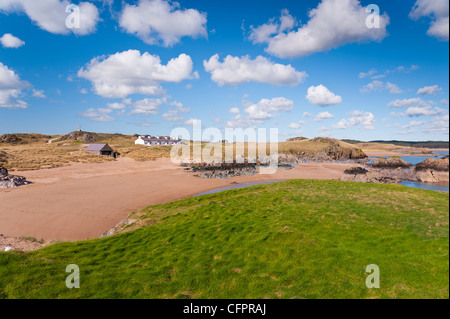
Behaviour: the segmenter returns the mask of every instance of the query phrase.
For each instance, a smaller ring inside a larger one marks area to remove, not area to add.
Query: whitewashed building
[[[145,145],[149,146],[164,145],[168,145],[185,144],[180,140],[182,139],[172,138],[164,138],[154,137],[144,136],[140,136],[135,140],[135,144]]]

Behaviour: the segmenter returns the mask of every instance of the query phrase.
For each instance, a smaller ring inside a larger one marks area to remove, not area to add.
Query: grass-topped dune
[[[38,169],[53,168],[69,165],[73,163],[100,163],[114,160],[113,158],[92,154],[84,151],[88,143],[108,143],[115,151],[120,153],[120,157],[125,157],[140,161],[148,161],[163,158],[170,158],[172,146],[164,145],[150,147],[142,145],[136,145],[135,141],[138,135],[113,134],[76,131],[65,135],[19,134],[5,134],[0,136],[0,165],[12,171],[34,170]],[[347,159],[357,159],[367,157],[358,147],[332,138],[316,138],[310,139],[297,140],[277,143],[278,151],[281,155],[279,161],[292,161],[301,159],[325,161]],[[252,157],[260,153],[256,150],[263,150],[266,155],[271,154],[270,143],[247,143],[237,142],[233,143],[213,143],[212,146],[220,146],[223,151],[211,154],[217,156],[217,160],[224,160],[226,153],[231,152],[234,159],[242,156],[247,157]],[[191,151],[186,161],[193,160],[194,144],[204,150],[207,142],[189,142]],[[250,150],[254,150],[254,154]]]
[[[449,298],[449,194],[410,188],[399,185],[383,185],[330,181],[297,180],[253,187],[186,199],[167,204],[152,206],[132,215],[139,220],[140,228],[107,238],[73,243],[60,243],[33,252],[23,253],[18,252],[0,253],[0,297],[7,298],[245,298]],[[70,264],[78,264],[81,272],[80,289],[69,289],[65,287],[66,267]],[[377,264],[380,269],[380,289],[366,289],[366,266],[370,264]]]

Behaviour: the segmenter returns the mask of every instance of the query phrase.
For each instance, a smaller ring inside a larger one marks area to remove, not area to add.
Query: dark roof
[[[92,143],[94,144],[90,144],[86,149],[86,151],[113,151],[111,147],[107,144],[100,144]]]

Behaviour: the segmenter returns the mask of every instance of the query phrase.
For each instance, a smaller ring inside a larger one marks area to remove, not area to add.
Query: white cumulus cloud
[[[314,120],[316,122],[321,122],[326,119],[333,119],[334,117],[335,116],[327,111],[326,112],[322,112],[317,115]]]
[[[24,101],[19,99],[22,94],[24,89],[28,88],[30,86],[28,82],[20,80],[19,76],[15,72],[15,71],[9,68],[0,61],[0,108],[26,108],[28,104]]]
[[[175,108],[170,108],[167,112],[162,114],[162,119],[166,121],[174,122],[178,122],[185,121],[185,118],[179,113],[187,113],[191,110],[189,109],[191,108],[185,107],[181,103],[177,102],[172,102],[171,105],[175,106]]]
[[[108,57],[97,57],[93,59],[83,68],[78,71],[78,76],[89,80],[93,84],[94,92],[102,97],[122,98],[132,94],[139,93],[149,95],[163,95],[164,91],[160,85],[160,82],[178,82],[195,77],[196,73],[192,73],[193,67],[192,59],[187,54],[181,54],[176,58],[171,59],[166,65],[163,65],[159,57],[146,52],[141,55],[140,51],[136,50],[129,50],[127,51],[119,52]]]
[[[427,32],[428,35],[433,36],[441,40],[445,41],[449,40],[449,0],[418,0],[414,5],[409,15],[410,19],[417,20],[422,17],[431,17],[431,23],[430,27]]]
[[[107,122],[116,121],[114,120],[116,119],[109,115],[108,114],[112,112],[112,110],[108,108],[98,108],[96,109],[94,108],[90,108],[84,112],[80,113],[79,112],[79,116],[85,117],[90,119],[90,120],[98,122]]]
[[[308,88],[306,97],[307,99],[311,104],[323,106],[327,106],[342,103],[342,99],[341,96],[337,95],[332,92],[327,88],[321,84],[317,86],[311,86]]]
[[[412,98],[408,99],[397,99],[388,103],[388,106],[393,107],[402,108],[409,107],[413,105],[427,105],[427,103],[421,99],[419,98]]]
[[[149,44],[157,44],[162,41],[163,46],[172,46],[180,41],[182,37],[187,36],[194,37],[207,36],[206,24],[207,22],[206,13],[201,13],[194,9],[180,9],[178,3],[161,0],[140,0],[137,5],[133,5],[125,4],[119,20],[120,26],[127,32],[136,35],[145,42]]]
[[[33,90],[32,96],[39,98],[46,98],[45,92],[43,90],[39,90],[33,89],[32,92]]]
[[[235,57],[228,55],[221,63],[219,60],[219,55],[215,54],[208,60],[203,62],[206,71],[211,73],[211,79],[216,82],[221,86],[226,85],[236,85],[248,82],[252,82],[267,83],[275,85],[282,85],[295,86],[304,80],[307,76],[307,72],[300,72],[290,65],[286,65],[275,63],[264,57],[259,56],[252,60],[249,56]]]
[[[88,2],[80,2],[78,5],[80,17],[80,28],[68,28],[66,25],[66,20],[70,13],[66,13],[66,7],[72,3],[67,0],[2,0],[0,3],[0,10],[6,13],[21,12],[25,13],[28,17],[42,29],[55,34],[68,34],[72,32],[79,35],[85,35],[95,32],[98,21],[100,21],[99,12],[96,6]]]
[[[298,129],[302,127],[302,126],[306,124],[306,122],[301,120],[300,121],[289,124],[288,127],[292,129]]]
[[[18,48],[24,45],[25,43],[25,42],[9,33],[7,33],[0,37],[0,42],[4,48]]]
[[[244,113],[235,113],[236,115],[230,120],[226,123],[226,127],[237,127],[235,128],[253,127],[257,124],[264,124],[266,120],[274,118],[278,116],[279,112],[286,111],[290,111],[294,108],[294,103],[293,101],[283,97],[278,97],[270,99],[264,98],[257,103],[248,103],[244,108]]]
[[[366,20],[369,14],[358,0],[322,0],[322,2],[308,13],[309,19],[307,23],[295,28],[296,24],[296,20],[283,11],[282,15],[279,22],[275,23],[273,19],[264,25],[257,27],[253,27],[249,38],[255,43],[267,43],[266,52],[275,56],[283,58],[289,58],[303,56],[317,52],[326,51],[350,43],[376,41],[380,41],[386,37],[387,33],[386,27],[389,23],[389,18],[386,14],[380,15],[380,28],[368,28],[366,25]]]
[[[344,119],[340,120],[337,124],[333,125],[333,128],[343,129],[350,128],[358,126],[362,127],[365,129],[371,130],[374,129],[375,122],[375,118],[373,114],[370,112],[363,112],[358,110],[354,110],[350,115],[352,116],[347,119]]]
[[[411,106],[413,107],[409,107],[406,111],[406,115],[411,116],[409,117],[422,116],[432,116],[441,114],[445,113],[445,110],[441,109],[442,108],[436,107],[432,108],[431,106]]]
[[[432,85],[434,86],[426,86],[422,88],[418,89],[417,94],[426,95],[434,95],[438,92],[442,90],[442,88],[437,85]]]
[[[283,111],[288,111],[292,110],[294,106],[294,101],[290,100],[283,97],[277,97],[270,99],[261,99],[258,103],[249,105],[245,107],[245,111],[248,115],[250,119],[263,120],[269,119],[275,117],[278,112]]]
[[[448,115],[436,117],[431,120],[428,125],[423,131],[426,133],[443,134],[448,136],[449,132],[449,115],[447,114]]]
[[[131,114],[154,115],[158,114],[159,106],[164,103],[165,103],[165,99],[163,98],[144,98],[146,99],[139,100],[131,104],[133,109],[130,113]]]
[[[388,91],[392,94],[398,94],[403,93],[403,89],[402,91],[397,85],[390,82],[388,82],[384,83],[383,81],[375,80],[362,87],[360,91],[362,93],[367,93],[371,92],[387,90]]]
[[[399,99],[392,101],[387,105],[390,107],[403,108],[407,108],[405,114],[410,117],[421,116],[431,116],[445,113],[444,109],[437,107],[432,108],[432,105],[424,101],[420,98],[412,98],[408,99]]]

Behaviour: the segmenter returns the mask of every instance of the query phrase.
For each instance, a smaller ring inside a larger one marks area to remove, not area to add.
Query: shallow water
[[[441,155],[449,155],[449,151],[433,151],[433,153]]]
[[[449,183],[423,183],[407,181],[403,181],[399,183],[401,184],[410,187],[424,189],[439,191],[444,191],[449,192]],[[444,155],[449,155],[449,151],[434,151],[432,152],[437,155],[433,156],[408,156],[400,157],[404,160],[415,165],[430,157],[433,158],[439,158]],[[367,163],[373,163],[379,156],[373,156]]]
[[[423,183],[407,181],[403,181],[399,183],[401,184],[410,187],[422,189],[426,189],[436,191],[442,191],[449,192],[449,184],[447,183]]]
[[[447,154],[444,154],[444,152],[441,153],[435,153],[439,155],[437,156],[409,156],[399,157],[401,158],[407,162],[411,163],[414,165],[415,165],[423,161],[427,158],[433,158],[437,159],[444,155],[449,155],[448,154],[448,152],[446,152]],[[371,156],[369,161],[367,162],[370,164],[374,162],[377,158],[382,157],[380,156]]]
[[[442,191],[449,192],[449,184],[445,183],[424,183],[405,181],[398,183],[408,187],[431,190],[436,191]],[[263,181],[247,183],[237,184],[232,185],[212,190],[192,196],[195,197],[209,194],[213,194],[233,189],[238,189],[256,185],[264,184],[268,184],[285,181],[283,180],[276,180],[272,181]]]
[[[403,181],[399,183],[408,187],[438,191],[442,191],[449,192],[449,183],[423,183],[407,181]],[[269,184],[283,181],[285,180],[275,180],[273,181],[263,181],[247,183],[237,184],[232,185],[208,191],[200,194],[194,195],[194,197],[204,195],[217,193],[228,190],[234,189],[238,189],[255,185],[264,184]],[[429,157],[435,158],[439,158],[444,155],[449,155],[449,151],[432,151],[439,156],[415,156],[401,157],[402,159],[415,165]],[[377,157],[374,156],[368,163],[372,163]]]

